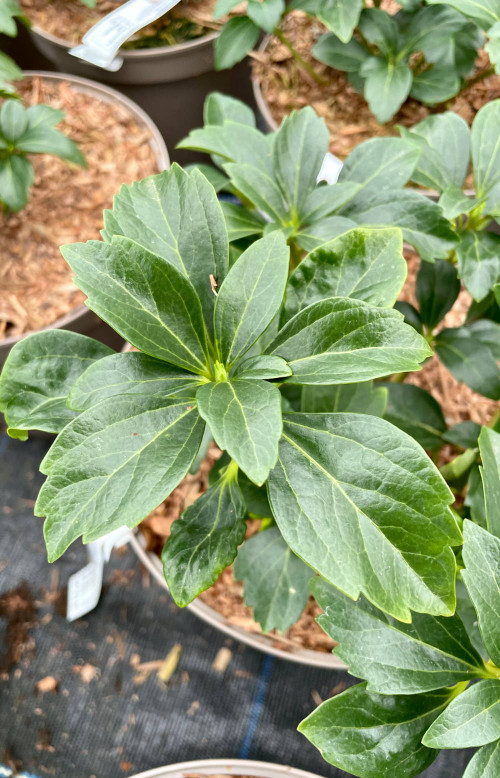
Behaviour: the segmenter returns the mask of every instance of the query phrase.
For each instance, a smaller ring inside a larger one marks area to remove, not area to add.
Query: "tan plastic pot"
[[[61,81],[69,82],[77,87],[79,91],[92,95],[104,102],[121,105],[133,115],[138,124],[147,129],[152,137],[150,142],[155,154],[159,171],[169,168],[170,162],[166,145],[158,129],[146,113],[132,101],[118,92],[104,85],[95,83],[89,80],[69,75],[62,75],[41,71],[26,71],[27,76],[42,76],[45,80],[54,82]],[[83,304],[49,325],[46,329],[65,329],[93,337],[115,348],[119,348],[123,343],[123,339]],[[21,336],[8,337],[0,341],[0,366],[4,363],[11,348],[23,337],[32,333],[26,333]]]
[[[174,765],[157,768],[132,776],[132,778],[184,778],[189,775],[211,776],[216,775],[239,776],[249,776],[253,778],[321,778],[317,775],[291,767],[251,760],[211,759],[185,762]]]

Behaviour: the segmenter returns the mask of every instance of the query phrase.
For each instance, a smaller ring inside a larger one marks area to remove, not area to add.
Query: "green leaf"
[[[291,370],[285,361],[279,357],[267,355],[256,355],[247,358],[238,363],[234,376],[240,378],[265,379],[281,378],[291,375]]]
[[[396,696],[371,694],[366,691],[366,684],[359,684],[325,702],[299,725],[299,729],[319,750],[326,761],[360,778],[379,778],[384,775],[392,775],[404,778],[417,775],[432,763],[438,752],[422,745],[421,740],[428,727],[446,706],[453,694],[447,689],[420,695]]]
[[[81,411],[88,409],[105,399],[119,395],[132,394],[140,394],[158,397],[168,397],[188,389],[195,390],[199,385],[199,376],[193,375],[159,360],[137,352],[116,354],[106,357],[87,368],[72,386],[68,399],[68,407]]]
[[[324,217],[318,220],[305,225],[301,229],[296,235],[298,245],[306,251],[310,251],[344,233],[356,227],[356,221],[339,216],[334,215],[329,217]]]
[[[450,185],[461,189],[467,172],[470,156],[470,132],[467,123],[457,114],[453,112],[432,115],[412,127],[410,131],[400,127],[403,138],[413,143],[422,151],[412,178],[417,184],[444,192]]]
[[[17,212],[23,209],[27,203],[29,195],[29,190],[33,183],[34,177],[34,173],[31,163],[25,158],[19,155],[12,155],[0,160],[0,202],[4,204],[11,212]]]
[[[491,659],[496,665],[500,665],[500,598],[499,594],[500,582],[500,540],[478,525],[466,520],[464,524],[464,543],[462,552],[466,569],[462,570],[461,574],[477,613],[480,632],[485,647]]]
[[[215,189],[216,193],[218,193],[227,189],[229,185],[229,180],[222,172],[212,165],[200,162],[198,163],[194,163],[188,164],[183,167],[184,171],[189,174],[196,170],[202,173],[203,175]],[[219,203],[223,207],[223,201]]]
[[[175,163],[170,170],[121,188],[119,194],[114,197],[112,210],[104,212],[104,238],[110,243],[114,235],[120,235],[130,239],[169,262],[192,283],[201,301],[207,326],[211,332],[215,296],[211,289],[210,274],[221,284],[229,269],[228,241],[223,213],[214,190],[200,171],[187,174]]]
[[[427,0],[428,4],[440,3],[438,4],[446,3],[465,15],[475,19],[485,30],[495,22],[500,20],[500,9],[498,5],[498,0]]]
[[[500,434],[489,428],[483,427],[478,439],[480,452],[483,466],[480,470],[484,489],[485,509],[488,530],[499,539],[500,537]]]
[[[477,447],[478,439],[481,429],[480,425],[470,420],[467,420],[456,424],[443,434],[444,440],[465,449]]]
[[[214,20],[218,20],[222,17],[226,15],[240,4],[240,0],[217,0],[213,16]]]
[[[112,354],[112,350],[95,340],[73,332],[55,329],[30,335],[18,342],[10,351],[0,376],[0,411],[4,412],[10,436],[27,440],[27,430],[34,429],[57,433],[76,415],[66,405],[67,395],[73,383],[90,365]]]
[[[482,201],[470,197],[463,192],[461,188],[451,185],[444,189],[438,201],[440,207],[442,208],[443,214],[449,220],[454,219],[463,214],[467,214],[477,206]]]
[[[433,748],[461,748],[484,745],[500,738],[500,681],[496,679],[489,679],[478,682],[454,699],[449,705],[432,724],[422,739],[423,744]]]
[[[322,607],[325,611],[317,620],[322,629],[338,644],[333,653],[348,666],[350,674],[368,681],[367,691],[385,694],[412,694],[436,690],[453,685],[461,681],[484,677],[484,666],[480,656],[473,647],[462,622],[458,616],[437,617],[426,614],[414,614],[411,624],[404,624],[386,615],[362,598],[354,602],[332,586],[326,605],[323,598]],[[311,583],[311,591],[315,595],[316,578]]]
[[[307,413],[328,413],[339,412],[364,413],[375,416],[383,416],[387,405],[387,389],[378,385],[374,387],[373,381],[341,385],[306,385],[302,387],[300,410]]]
[[[388,188],[394,196],[394,190],[405,185],[411,177],[420,156],[421,151],[412,144],[404,140],[396,138],[373,138],[359,145],[351,152],[340,171],[339,182],[349,181],[361,184],[363,193],[369,192],[376,195]]]
[[[15,88],[8,82],[19,80],[23,78],[23,71],[17,66],[13,60],[4,53],[0,51],[0,97],[15,97]]]
[[[214,45],[215,57],[215,70],[220,70],[232,68],[237,63],[244,59],[248,52],[255,47],[258,40],[260,31],[258,26],[249,18],[244,16],[239,16],[229,20],[223,27],[221,32],[216,40]]]
[[[452,70],[448,64],[434,64],[431,68],[415,75],[413,78],[410,92],[410,96],[426,105],[433,105],[445,102],[458,93],[461,85],[461,81],[457,73]]]
[[[28,125],[28,119],[25,108],[19,100],[12,99],[4,102],[0,109],[0,127],[1,135],[8,141],[15,143],[24,133]]]
[[[498,204],[500,197],[500,144],[498,136],[498,128],[500,120],[500,100],[493,100],[482,107],[475,117],[471,130],[471,146],[474,180],[477,198],[488,195],[486,207],[486,212]]]
[[[275,134],[272,155],[275,177],[285,197],[292,220],[302,213],[305,201],[310,193],[315,190],[319,173],[329,144],[329,134],[324,119],[318,117],[312,107],[308,106],[300,111],[294,111],[284,119],[279,129]]]
[[[312,54],[316,59],[332,68],[348,72],[357,72],[363,62],[367,60],[370,55],[367,49],[360,43],[356,39],[352,38],[347,43],[343,43],[334,33],[328,33],[321,36],[312,48]]]
[[[487,232],[465,231],[455,249],[458,259],[458,267],[460,276],[471,295],[477,302],[485,298],[498,280],[500,275],[500,236]]]
[[[30,124],[24,134],[16,140],[16,147],[24,153],[31,153],[52,154],[81,167],[86,167],[85,159],[77,144],[60,131],[49,125],[47,121],[36,124]]]
[[[75,282],[88,297],[87,305],[138,349],[146,353],[198,373],[206,372],[208,348],[206,331],[200,302],[190,281],[173,265],[129,239],[115,235],[111,244],[98,241],[63,246],[61,250],[75,274]]]
[[[227,365],[232,365],[249,349],[266,329],[277,314],[283,298],[287,278],[289,259],[289,249],[281,233],[275,232],[254,243],[242,254],[232,267],[218,292],[214,316],[214,327],[216,343],[220,359]]]
[[[411,610],[439,615],[452,615],[455,604],[455,558],[450,546],[460,543],[461,537],[448,506],[452,501],[452,495],[436,468],[414,440],[382,419],[361,414],[294,414],[285,414],[277,465],[270,474],[268,487],[272,509],[278,526],[290,548],[327,580],[354,600],[362,593],[376,606],[402,621],[411,621]]]
[[[253,379],[249,380],[240,378],[229,381],[207,384],[199,389],[196,396],[199,413],[209,425],[217,445],[228,453],[251,480],[258,485],[262,485],[267,478],[271,468],[275,465],[278,453],[278,443],[282,429],[280,392],[276,386],[265,381]]]
[[[488,348],[496,360],[500,362],[500,324],[485,318],[486,319],[480,319],[469,324],[467,326],[468,331],[472,333],[474,337],[478,339],[482,344]]]
[[[248,0],[247,5],[247,13],[251,20],[259,27],[268,33],[272,33],[274,29],[278,26],[282,15],[285,9],[285,4],[284,0]]]
[[[435,342],[436,352],[443,363],[450,371],[458,381],[462,381],[469,387],[485,396],[495,400],[500,399],[500,377],[497,363],[488,348],[481,344],[480,340],[466,327],[444,329],[437,336]]]
[[[500,773],[500,739],[480,748],[474,755],[469,763],[462,778],[496,778]]]
[[[353,182],[346,182],[330,185],[321,185],[316,187],[308,196],[304,204],[301,219],[302,223],[306,224],[311,221],[314,222],[335,212],[352,200],[357,193],[361,189],[361,185]]]
[[[385,419],[415,439],[424,449],[439,449],[443,444],[443,434],[446,430],[446,423],[440,405],[431,395],[420,387],[405,383],[388,382],[384,385],[388,393],[388,400],[387,409],[384,415]]]
[[[264,134],[252,127],[232,120],[225,120],[222,125],[205,126],[191,131],[187,137],[177,144],[178,149],[188,149],[217,155],[227,162],[236,162],[240,164],[249,164],[262,170],[272,172],[271,165],[271,151],[270,146]]]
[[[393,373],[419,369],[420,363],[432,353],[427,343],[414,329],[403,322],[403,317],[397,311],[378,308],[362,301],[351,298],[330,298],[308,306],[287,322],[267,350],[285,359],[291,368],[293,375],[286,380],[291,383],[308,384],[343,384],[372,379]]]
[[[406,262],[402,253],[402,240],[401,231],[394,229],[371,230],[360,228],[356,228],[313,250],[298,266],[291,275],[288,281],[284,314],[285,321],[309,305],[329,297],[339,296],[360,299],[381,307],[392,307],[403,285],[407,273]]]
[[[222,125],[226,119],[253,127],[257,126],[254,112],[245,103],[230,96],[217,92],[211,92],[207,97],[204,104],[203,117],[205,124]]]
[[[10,37],[16,37],[17,33],[16,17],[24,24],[29,25],[29,22],[17,0],[2,0],[2,4],[0,6],[0,33],[4,34]]]
[[[349,42],[359,21],[363,5],[363,0],[323,0],[320,5],[318,17],[339,39],[345,43]]]
[[[240,544],[244,538],[246,529],[244,500],[237,483],[231,479],[222,477],[216,484],[210,488],[185,510],[179,519],[173,522],[170,535],[162,551],[162,561],[165,578],[173,598],[180,607],[186,606],[199,594],[214,584],[218,576],[235,558]]]
[[[224,169],[228,176],[234,189],[256,207],[263,211],[279,224],[286,223],[288,216],[288,210],[282,193],[273,175],[267,171],[250,164],[241,164],[229,163],[224,165]]]
[[[365,78],[364,95],[374,115],[381,124],[388,122],[406,100],[410,92],[412,84],[412,72],[409,66],[403,62],[395,63],[382,57],[372,57],[365,61],[360,68],[360,74]]]
[[[460,284],[455,267],[445,260],[438,260],[434,263],[421,262],[416,281],[416,294],[420,310],[420,316],[422,321],[430,331],[434,330],[454,304],[460,291]]]
[[[400,48],[400,38],[398,24],[397,20],[390,14],[387,11],[375,8],[365,8],[362,13],[359,21],[358,28],[364,37],[369,43],[374,44],[382,55],[388,57],[397,53]]]
[[[194,405],[156,397],[131,395],[112,397],[87,410],[67,425],[59,435],[44,459],[40,468],[48,477],[39,494],[34,515],[45,517],[44,532],[49,561],[57,559],[80,535],[86,544],[124,525],[133,528],[167,497],[187,473],[200,445],[205,425],[198,415]]]
[[[244,599],[247,606],[253,608],[254,619],[260,624],[264,632],[274,629],[284,632],[297,621],[306,606],[309,595],[309,581],[314,573],[303,561],[293,554],[283,539],[277,527],[272,527],[246,540],[239,550],[234,568],[235,578],[244,582]]]
[[[224,216],[228,233],[228,237],[230,242],[254,235],[261,235],[266,223],[258,214],[247,209],[241,206],[226,202],[221,202],[222,209]]]

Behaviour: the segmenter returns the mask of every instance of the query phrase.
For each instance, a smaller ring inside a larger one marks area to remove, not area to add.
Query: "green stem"
[[[314,69],[302,56],[294,46],[290,40],[286,37],[279,27],[274,28],[274,34],[289,50],[294,58],[302,69],[316,81],[319,85],[328,85],[328,80],[324,78],[318,73]]]
[[[500,669],[493,663],[490,658],[485,664],[486,672],[485,677],[499,679],[500,677]]]
[[[394,374],[390,377],[389,381],[396,383],[403,383],[405,379],[408,374],[408,372],[402,372],[400,373]]]
[[[304,255],[303,251],[294,240],[290,240],[289,244],[290,252],[290,273],[300,264]]]

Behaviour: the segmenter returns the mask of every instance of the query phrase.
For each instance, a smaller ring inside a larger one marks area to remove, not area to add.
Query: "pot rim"
[[[114,102],[123,106],[141,123],[151,132],[150,144],[155,154],[160,173],[170,167],[170,159],[164,139],[159,130],[145,111],[133,101],[116,90],[106,85],[84,78],[68,74],[63,74],[46,71],[26,70],[23,75],[31,77],[39,76],[47,80],[58,81],[69,81],[79,87],[81,91],[94,95],[106,102]],[[83,303],[39,330],[31,330],[21,335],[10,336],[0,340],[0,349],[10,348],[23,338],[34,333],[49,329],[63,329],[83,316],[93,312]]]
[[[289,766],[253,760],[225,759],[205,759],[203,760],[195,760],[157,768],[151,769],[131,777],[132,778],[184,778],[186,771],[195,771],[202,775],[212,775],[215,769],[221,774],[225,774],[229,776],[250,775],[254,778],[283,778],[287,776],[291,778],[321,778],[318,775]]]
[[[170,54],[174,55],[187,52],[192,49],[201,48],[215,41],[219,35],[219,31],[213,31],[197,39],[174,45],[145,49],[130,50],[119,48],[119,56],[126,60],[149,59]],[[76,46],[65,39],[48,32],[44,30],[37,25],[34,24],[28,29],[33,33],[43,38],[53,44],[68,51]]]
[[[259,633],[252,633],[230,623],[213,608],[199,598],[195,598],[187,607],[192,613],[214,628],[234,639],[264,653],[269,654],[281,659],[309,666],[340,670],[347,670],[347,666],[333,653],[317,651],[311,649],[301,648],[286,650],[275,645],[276,639],[271,635]],[[137,531],[131,535],[130,545],[142,563],[161,587],[168,591],[168,587],[163,574],[161,561],[154,553],[146,551],[141,541],[141,537]]]
[[[276,131],[279,127],[279,125],[272,115],[266,100],[265,99],[258,79],[252,74],[251,79],[253,94],[256,104],[268,127],[272,131]],[[258,48],[257,52],[264,52],[272,38],[272,35],[267,35],[262,41]]]

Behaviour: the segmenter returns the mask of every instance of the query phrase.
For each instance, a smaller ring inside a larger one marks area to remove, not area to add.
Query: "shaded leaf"
[[[384,385],[388,394],[388,403],[384,418],[415,439],[424,449],[437,449],[443,445],[443,436],[447,427],[441,407],[431,394],[420,387],[405,383],[386,382]]]

